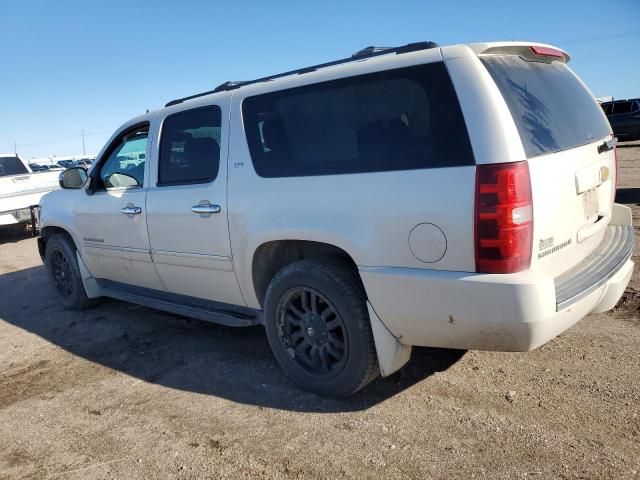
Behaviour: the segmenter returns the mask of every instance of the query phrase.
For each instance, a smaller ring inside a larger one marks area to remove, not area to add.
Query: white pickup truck
[[[60,188],[58,178],[60,172],[51,172],[33,173],[27,164],[16,154],[0,154],[0,231],[11,230],[16,231],[23,230],[26,223],[31,220],[30,206],[38,205],[42,196],[49,192]]]

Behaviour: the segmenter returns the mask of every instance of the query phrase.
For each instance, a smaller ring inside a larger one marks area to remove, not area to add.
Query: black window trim
[[[100,176],[101,171],[105,163],[116,148],[122,144],[122,139],[131,133],[146,128],[148,140],[151,133],[150,121],[143,121],[130,126],[123,129],[117,133],[114,139],[109,145],[102,156],[94,161],[95,165],[89,176],[89,187],[84,191],[89,195],[102,191],[126,190],[144,188],[144,180],[142,186],[119,187],[105,188],[99,188]],[[149,141],[147,144],[147,152],[149,148]],[[145,157],[145,171],[147,167]]]
[[[180,181],[160,182],[160,172],[162,145],[165,123],[170,118],[194,111],[213,108],[217,108],[220,114],[220,133],[221,141],[219,147],[221,154],[222,150],[223,127],[222,116],[222,106],[214,103],[192,108],[185,109],[178,111],[166,116],[162,121],[159,128],[157,160],[156,177],[156,187],[162,187],[211,184],[218,178],[220,171],[220,164],[223,162],[221,156],[219,156],[217,174],[212,178],[184,181]]]

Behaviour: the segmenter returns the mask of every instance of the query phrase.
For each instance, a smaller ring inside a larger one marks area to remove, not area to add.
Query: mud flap
[[[78,252],[76,252],[79,269],[82,277],[83,282],[87,297],[92,298],[97,298],[102,296],[100,287],[95,279],[88,270]]]
[[[383,377],[389,376],[398,370],[408,362],[411,356],[412,348],[410,345],[404,345],[399,342],[397,338],[392,335],[377,315],[369,302],[367,302],[370,320],[381,373]]]

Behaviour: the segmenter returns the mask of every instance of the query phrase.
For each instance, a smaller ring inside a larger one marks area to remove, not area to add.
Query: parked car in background
[[[601,106],[605,113],[613,130],[614,135],[621,141],[629,141],[640,140],[640,99],[629,99],[625,100],[617,100],[610,102],[602,102]]]
[[[75,161],[75,166],[81,167],[87,169],[91,166],[92,162],[90,160],[84,159],[76,162]]]
[[[33,170],[16,154],[0,154],[0,229],[14,231],[24,230],[25,224],[31,220],[30,206],[38,205],[43,195],[59,188],[59,172],[50,172],[48,168],[43,170],[42,173],[33,174]]]
[[[72,160],[61,160],[57,162],[57,164],[64,168],[70,168],[74,166],[75,166],[75,162]]]
[[[43,165],[35,164],[29,164],[29,166],[30,168],[33,173],[49,171],[48,167]]]
[[[445,46],[424,42],[391,49],[366,48],[348,58],[248,82],[228,82],[209,92],[169,102],[165,108],[133,118],[116,131],[98,157],[89,175],[83,168],[68,169],[60,176],[63,189],[42,198],[39,249],[58,297],[65,308],[85,309],[103,295],[231,326],[263,325],[275,357],[292,379],[305,388],[322,394],[349,395],[381,375],[389,375],[409,361],[412,346],[525,352],[546,343],[590,313],[608,311],[618,302],[632,276],[634,236],[629,207],[614,203],[616,182],[615,139],[596,100],[568,65],[569,54],[549,45],[511,42]]]

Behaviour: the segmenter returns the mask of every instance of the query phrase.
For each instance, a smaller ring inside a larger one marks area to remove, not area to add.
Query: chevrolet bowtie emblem
[[[609,168],[605,166],[602,166],[600,170],[600,182],[602,183],[609,179]]]

